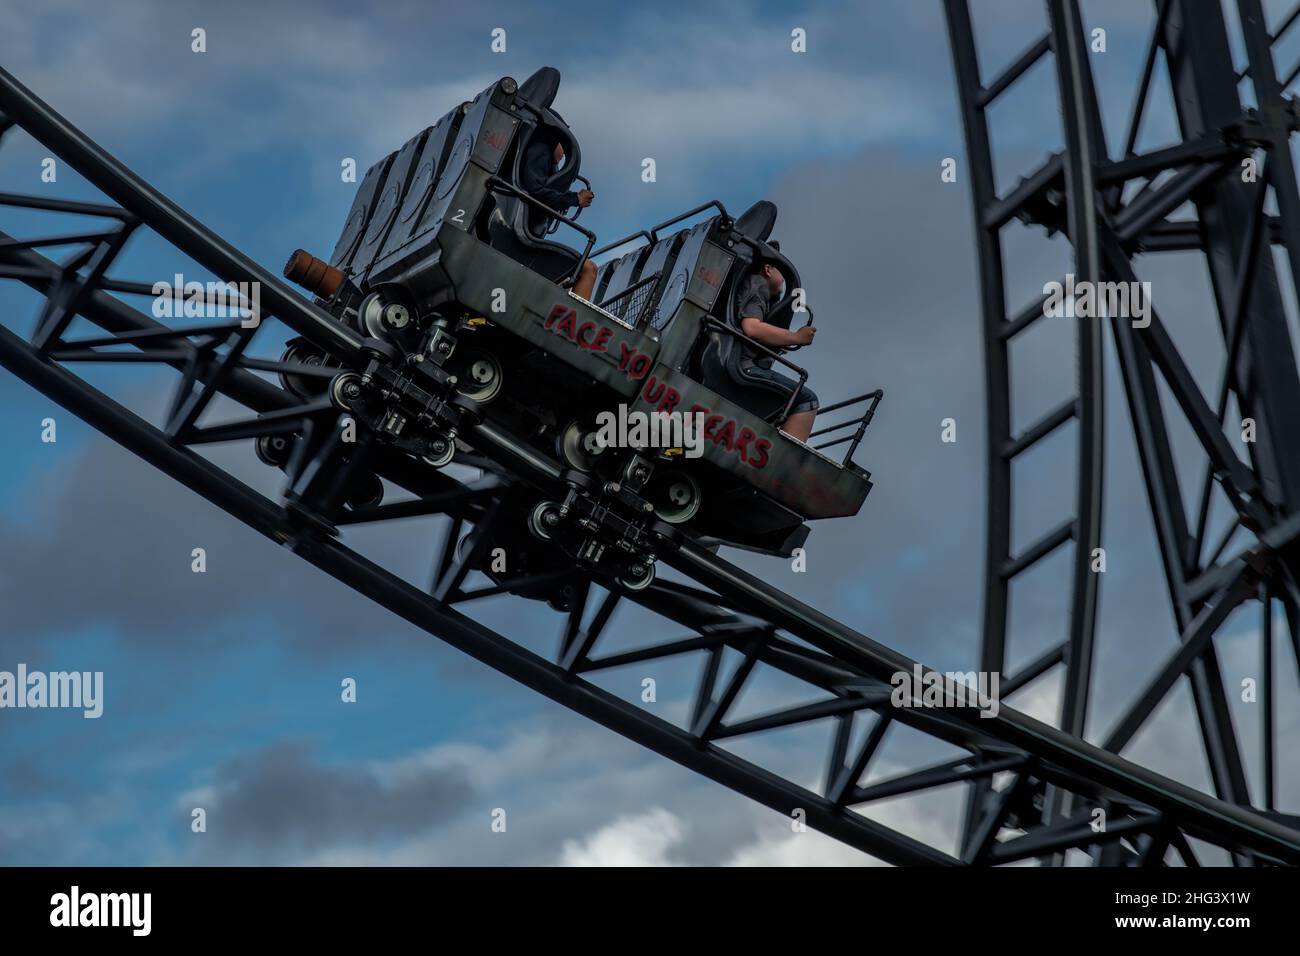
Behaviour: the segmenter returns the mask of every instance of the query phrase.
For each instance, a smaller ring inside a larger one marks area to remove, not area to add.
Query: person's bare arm
[[[806,327],[795,332],[785,330],[753,317],[742,317],[741,322],[741,329],[744,334],[755,341],[770,348],[777,349],[812,344],[814,333],[813,327]]]

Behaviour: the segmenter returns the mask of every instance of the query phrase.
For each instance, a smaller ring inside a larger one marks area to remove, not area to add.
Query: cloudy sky
[[[887,397],[859,457],[877,483],[861,515],[814,528],[805,575],[776,560],[732,555],[737,562],[874,638],[943,670],[975,666],[983,569],[983,391],[976,278],[963,148],[945,30],[938,2],[573,4],[385,2],[113,3],[0,1],[0,64],[153,185],[274,273],[297,246],[328,255],[356,187],[339,181],[340,161],[353,157],[362,169],[503,74],[522,79],[546,63],[564,74],[557,104],[576,131],[598,199],[583,221],[605,238],[624,234],[716,196],[736,211],[765,196],[781,207],[775,236],[801,269],[822,333],[802,355],[825,402],[881,385]],[[105,716],[89,721],[72,712],[0,711],[0,860],[16,863],[851,864],[872,862],[598,728],[465,658],[286,553],[109,442],[9,375],[0,376],[0,668],[104,670]],[[1108,551],[1090,737],[1096,740],[1173,645],[1174,633],[1110,353],[1105,543]],[[1029,171],[1060,143],[1050,60],[993,114],[1000,187]],[[1204,387],[1219,373],[1204,269],[1178,256],[1143,265],[1162,313]],[[1108,50],[1093,60],[1112,143],[1120,137],[1151,17],[1144,4],[1110,0],[1085,4],[1087,26],[1107,29]],[[1018,475],[1014,543],[1027,544],[1071,513],[1073,434],[1068,428],[1030,454]],[[1016,421],[1021,427],[1071,393],[1073,327],[1042,323],[1015,344]],[[1067,548],[1017,584],[1009,654],[1011,670],[1065,636]],[[1198,787],[1208,786],[1188,697],[1181,687],[1126,753]],[[1043,31],[1041,3],[1000,0],[977,4],[986,73],[1006,62]],[[1068,269],[1068,249],[1034,231],[1011,227],[1008,295],[1020,304]],[[951,851],[958,789],[870,808],[869,815]],[[425,573],[437,522],[368,531],[350,542],[417,579]],[[70,171],[43,187],[39,146],[13,135],[0,152],[0,189],[92,196]],[[636,700],[643,676],[657,678],[661,714],[678,715],[694,688],[693,667],[668,664],[614,671],[601,685]],[[754,745],[764,761],[813,786],[826,747],[824,726]],[[542,606],[488,603],[474,613],[532,646],[549,647],[561,620]],[[1258,672],[1256,622],[1238,614],[1218,641],[1228,687]],[[159,410],[150,377],[97,370],[86,377],[142,410]],[[166,278],[187,263],[146,242],[117,271],[126,278]],[[888,739],[876,773],[898,772],[933,757],[902,732]],[[276,478],[239,448],[212,453],[236,475],[273,494]],[[1010,702],[1048,720],[1056,713],[1056,679],[1050,676]],[[1159,84],[1142,147],[1169,142],[1168,89]],[[7,291],[0,323],[30,333],[36,299]],[[1280,654],[1284,732],[1296,729],[1294,669]],[[1244,746],[1256,747],[1258,715],[1243,703],[1235,714]],[[1180,470],[1196,473],[1189,433],[1177,433]],[[190,573],[192,548],[207,550],[208,573]],[[0,228],[20,235],[27,220],[7,210]],[[207,810],[208,832],[191,833],[191,808]],[[357,680],[357,703],[340,702],[342,678]],[[807,31],[807,54],[790,52],[793,28]],[[642,158],[656,159],[657,183],[640,181]],[[57,419],[58,442],[40,442],[44,418]],[[957,420],[957,442],[940,442],[942,419]],[[958,182],[942,183],[940,164],[956,157]],[[207,53],[191,52],[193,28],[206,30]],[[493,29],[506,29],[507,52],[490,51]],[[507,811],[506,833],[492,832],[494,810]],[[741,709],[763,710],[761,691]]]

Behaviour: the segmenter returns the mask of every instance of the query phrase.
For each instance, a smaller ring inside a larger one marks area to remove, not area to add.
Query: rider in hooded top
[[[521,173],[521,186],[529,195],[557,212],[563,213],[574,207],[586,208],[594,199],[594,193],[587,187],[575,192],[564,191],[547,184],[546,180],[562,165],[564,157],[563,145],[535,135],[526,148]],[[595,265],[588,259],[583,262],[581,271],[573,289],[575,294],[589,301],[593,292],[597,270]],[[540,210],[529,208],[529,225],[536,231],[545,232],[553,221]]]

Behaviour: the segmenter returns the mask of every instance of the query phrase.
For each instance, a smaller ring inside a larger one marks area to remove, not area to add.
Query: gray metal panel
[[[385,241],[394,223],[414,170],[415,161],[428,130],[427,129],[406,142],[395,158],[363,238],[352,263],[353,272],[361,276],[368,270]]]
[[[675,240],[675,236],[671,236],[661,240],[652,247],[641,268],[640,275],[643,277],[652,275],[665,269]]]
[[[443,225],[470,232],[488,194],[486,179],[498,169],[519,125],[519,120],[495,104],[505,101],[498,95],[499,83],[483,91],[472,103],[463,104],[457,111],[462,117],[458,127],[448,135],[447,153],[422,211],[417,214],[418,224],[404,242],[390,242],[383,255],[376,258],[368,278],[371,283],[393,282],[398,275],[410,278],[406,271],[415,263],[436,258],[438,237]]]
[[[658,241],[650,250],[641,268],[640,274],[642,278],[657,274],[661,275],[655,287],[656,301],[652,304],[649,322],[654,329],[659,330],[665,327],[671,318],[671,313],[664,314],[657,300],[664,292],[668,286],[669,276],[665,274],[671,264],[671,254],[676,242],[676,235]]]
[[[437,254],[438,237],[443,225],[469,232],[473,228],[488,193],[486,179],[498,168],[519,124],[518,120],[494,104],[498,87],[494,85],[481,93],[472,103],[462,105],[458,110],[463,117],[457,129],[448,136],[447,154],[422,211],[415,217],[419,224],[403,242],[390,244],[384,255],[377,258],[371,270],[370,281],[377,283],[393,281],[417,261],[431,261]]]
[[[593,289],[593,294],[598,302],[603,298],[603,287],[621,260],[620,256],[598,265],[596,280]]]
[[[461,114],[459,108],[442,117],[429,133],[415,165],[415,172],[393,226],[378,257],[382,259],[405,244],[413,235],[443,167]]]
[[[672,268],[671,275],[659,304],[659,310],[662,321],[666,323],[674,313],[685,295],[700,254],[704,247],[705,239],[713,220],[709,220],[696,225],[688,230],[682,230],[687,234]]]
[[[356,193],[342,232],[330,257],[330,264],[346,271],[351,265],[354,255],[369,224],[374,205],[386,179],[388,171],[396,154],[395,150],[368,169]]]
[[[442,225],[444,219],[462,220],[455,223],[465,229],[469,210],[450,209],[450,204],[475,152],[476,142],[489,111],[495,86],[484,91],[469,105],[459,129],[454,138],[455,142],[437,184],[433,197],[421,218],[416,234],[421,235]]]

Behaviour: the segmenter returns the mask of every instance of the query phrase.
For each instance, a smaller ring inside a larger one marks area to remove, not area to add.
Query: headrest
[[[518,95],[532,104],[540,108],[549,108],[554,101],[557,94],[561,78],[558,70],[552,67],[544,66],[537,71],[520,85]]]
[[[760,200],[739,216],[735,224],[735,229],[749,238],[763,242],[770,236],[775,224],[777,216],[777,208],[775,204],[766,200]]]

